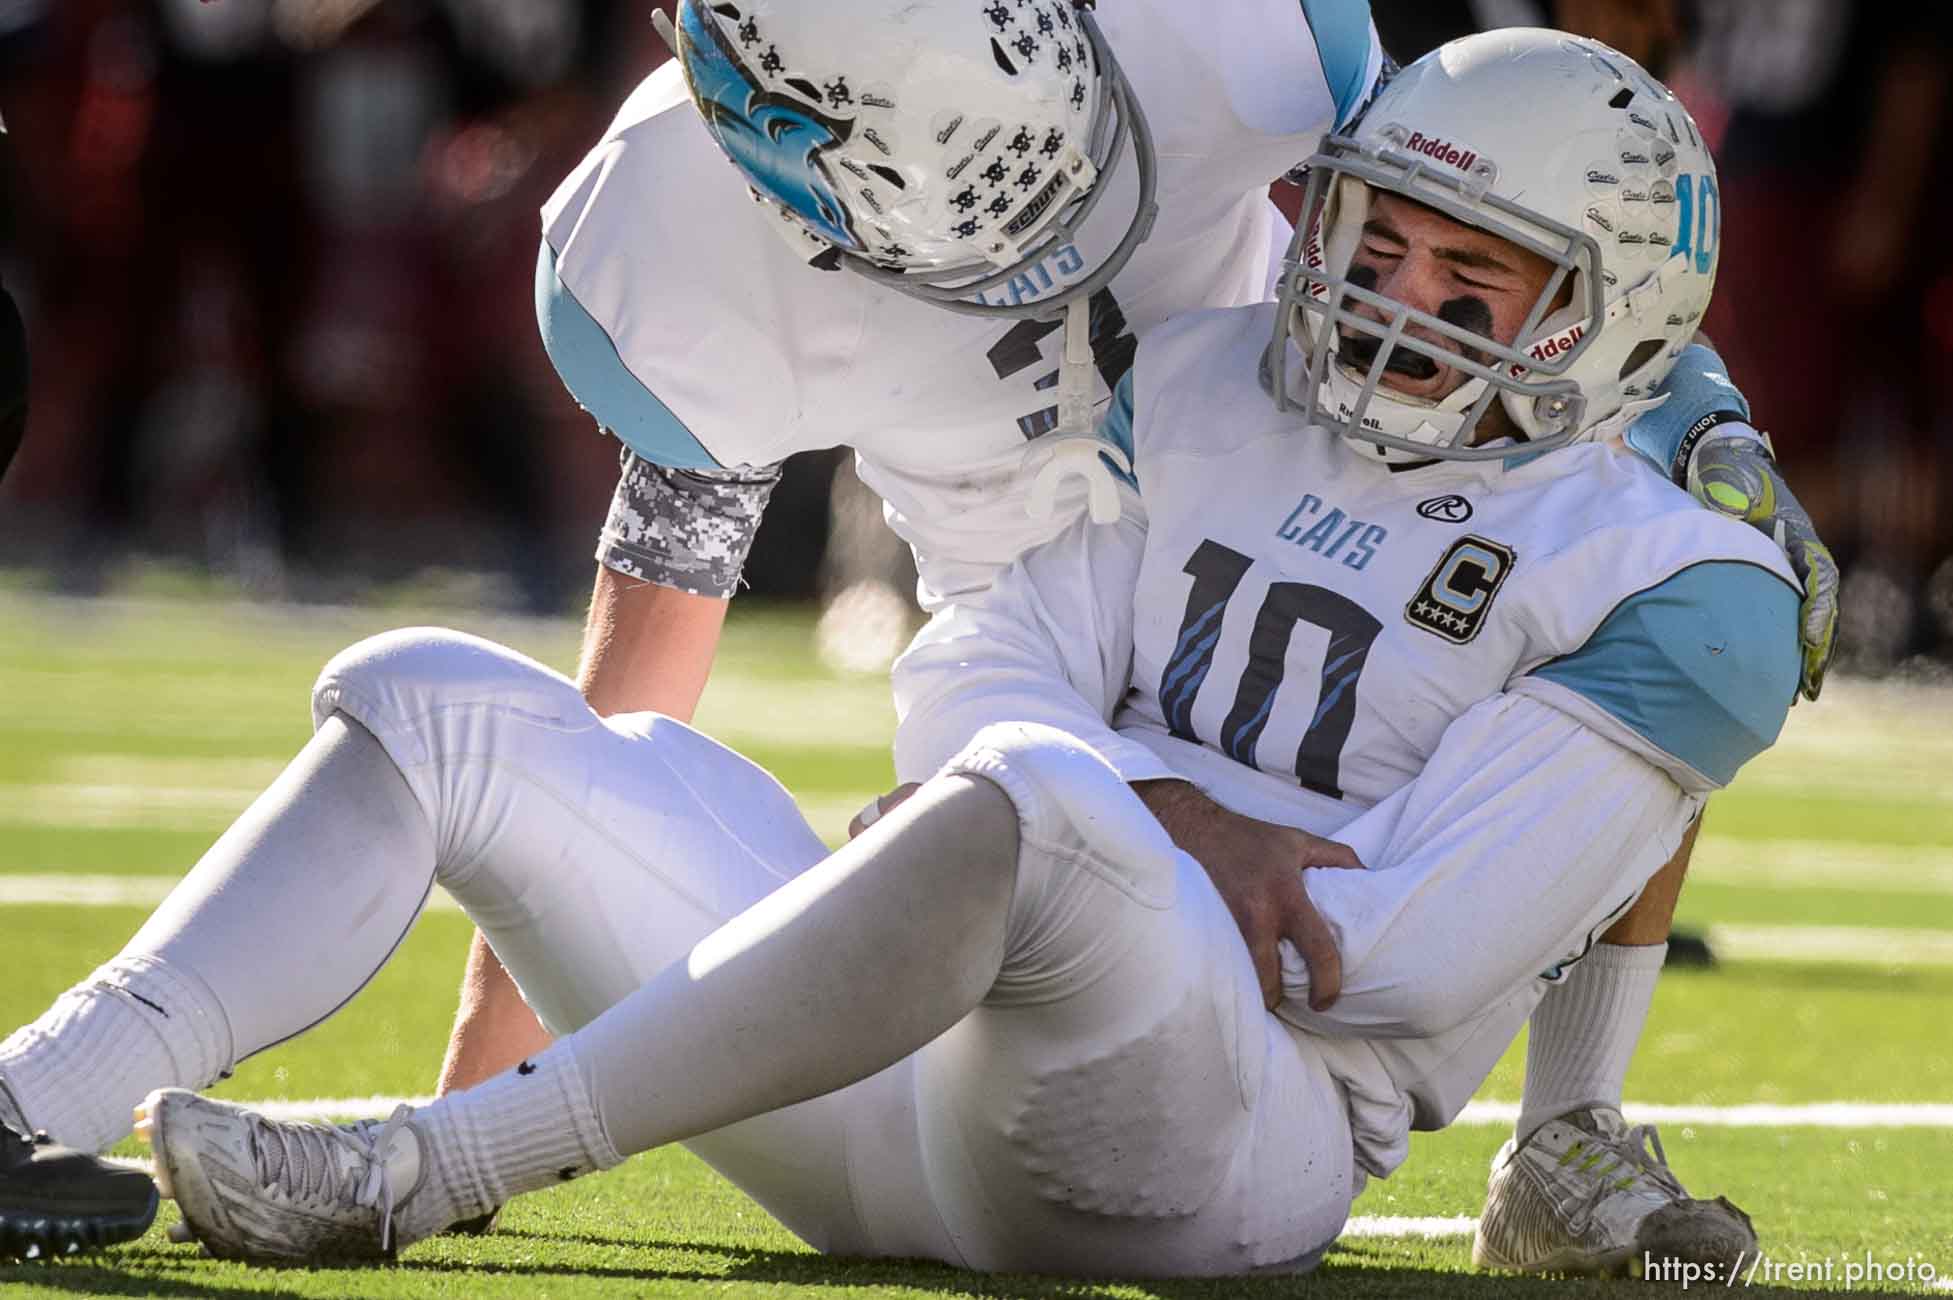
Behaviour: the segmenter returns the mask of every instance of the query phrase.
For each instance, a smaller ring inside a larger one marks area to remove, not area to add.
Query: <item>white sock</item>
[[[1531,1016],[1521,1111],[1515,1134],[1522,1142],[1544,1123],[1570,1111],[1591,1107],[1621,1107],[1626,1072],[1643,1029],[1668,945],[1625,946],[1601,942],[1568,972],[1567,980],[1549,990]]]
[[[101,1151],[131,1132],[133,1108],[151,1089],[168,1086],[201,1089],[225,1076],[233,1064],[231,1030],[220,1003],[198,978],[151,957],[118,957],[60,996],[47,1012],[0,1044],[0,1080],[20,1111],[18,1128],[45,1130],[59,1142],[84,1151]]]
[[[589,1082],[577,1061],[571,1041],[567,1039],[475,1087],[445,1097],[416,1112],[411,1121],[422,1143],[423,1174],[419,1188],[396,1210],[395,1231],[403,1243],[425,1237],[456,1222],[485,1214],[514,1196],[619,1164],[623,1158],[611,1143],[598,1117]]]

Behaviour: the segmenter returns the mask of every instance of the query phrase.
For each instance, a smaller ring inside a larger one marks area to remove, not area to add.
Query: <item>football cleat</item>
[[[147,1175],[56,1144],[43,1132],[25,1136],[9,1126],[0,1125],[0,1260],[37,1259],[70,1255],[136,1239],[150,1227],[158,1207],[157,1189]]]
[[[1653,1125],[1628,1126],[1611,1107],[1571,1112],[1541,1126],[1521,1145],[1509,1139],[1493,1160],[1486,1204],[1474,1239],[1472,1259],[1475,1266],[1537,1273],[1626,1274],[1653,1262],[1677,1261],[1717,1265],[1718,1273],[1755,1256],[1757,1241],[1749,1216],[1721,1196],[1708,1201],[1691,1198],[1669,1167]]]
[[[275,1121],[241,1107],[174,1088],[153,1092],[136,1110],[136,1131],[154,1150],[157,1183],[163,1195],[175,1199],[191,1234],[214,1256],[260,1262],[358,1261],[390,1258],[402,1243],[393,1229],[394,1210],[419,1188],[422,1173],[421,1142],[410,1121],[414,1109],[403,1104],[385,1121],[365,1121],[341,1126]]]

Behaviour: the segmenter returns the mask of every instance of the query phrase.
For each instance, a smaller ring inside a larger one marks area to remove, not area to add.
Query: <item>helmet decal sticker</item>
[[[757,189],[801,218],[815,232],[839,246],[856,251],[864,248],[823,156],[848,140],[853,123],[829,117],[810,105],[761,88],[758,79],[722,38],[716,24],[702,19],[695,4],[679,7],[680,28],[686,56],[683,69],[694,100],[717,142]],[[778,57],[769,46],[761,59]],[[748,45],[759,42],[756,31]]]

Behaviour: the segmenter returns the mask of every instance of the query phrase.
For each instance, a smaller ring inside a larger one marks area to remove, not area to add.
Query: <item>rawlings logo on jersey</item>
[[[764,89],[723,38],[715,23],[701,17],[697,4],[685,4],[678,11],[684,71],[692,96],[713,137],[756,189],[800,218],[813,232],[842,248],[863,250],[823,156],[848,140],[853,123],[828,117],[806,103]]]
[[[1472,534],[1453,542],[1421,588],[1404,609],[1407,621],[1457,645],[1474,640],[1496,595],[1514,566],[1516,555],[1511,547]]]

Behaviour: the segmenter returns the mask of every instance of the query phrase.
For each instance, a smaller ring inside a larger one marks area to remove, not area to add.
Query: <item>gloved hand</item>
[[[1805,698],[1816,700],[1834,651],[1839,612],[1839,571],[1830,550],[1817,535],[1812,521],[1783,478],[1766,440],[1744,434],[1719,434],[1702,440],[1694,446],[1686,471],[1688,491],[1707,507],[1743,521],[1768,534],[1784,552],[1805,589],[1799,624],[1802,659],[1800,690]]]
[[[1766,438],[1751,426],[1748,402],[1728,378],[1719,355],[1700,341],[1687,346],[1654,394],[1666,400],[1641,414],[1625,431],[1626,443],[1705,506],[1758,527],[1783,549],[1805,592],[1800,612],[1801,695],[1816,700],[1835,648],[1839,577],[1835,561],[1784,479]]]

